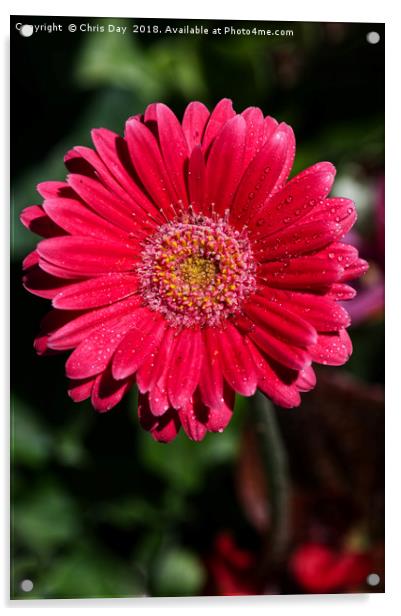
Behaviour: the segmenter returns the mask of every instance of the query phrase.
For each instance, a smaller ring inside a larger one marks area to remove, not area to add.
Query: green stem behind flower
[[[256,433],[261,456],[266,475],[269,496],[270,528],[266,557],[271,564],[277,563],[285,554],[289,539],[289,478],[287,456],[277,423],[274,406],[259,391],[253,398],[251,404],[252,408],[250,415]]]

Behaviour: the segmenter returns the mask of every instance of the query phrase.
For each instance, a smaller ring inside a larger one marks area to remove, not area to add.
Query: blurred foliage
[[[361,185],[356,204],[362,215],[357,229],[364,238],[371,237],[374,226],[375,184],[383,172],[384,45],[367,45],[365,36],[373,25],[301,23],[274,25],[294,29],[295,37],[200,37],[67,32],[68,19],[62,18],[64,33],[48,35],[42,32],[24,40],[12,27],[12,161],[12,387],[12,596],[16,598],[49,598],[188,595],[203,593],[209,575],[206,558],[219,531],[228,527],[248,546],[268,545],[253,526],[254,515],[237,484],[252,477],[251,471],[241,478],[235,470],[241,462],[245,418],[254,420],[252,405],[239,398],[232,423],[223,434],[208,435],[200,446],[181,435],[168,446],[159,445],[137,426],[135,391],[110,413],[98,416],[87,402],[75,406],[67,397],[62,357],[36,358],[31,344],[48,304],[24,293],[20,283],[20,261],[38,241],[18,223],[21,209],[40,200],[35,188],[40,181],[64,178],[63,155],[76,144],[90,145],[90,130],[101,125],[122,133],[125,120],[155,100],[163,100],[181,114],[189,99],[201,99],[211,107],[222,97],[232,98],[237,111],[251,104],[293,126],[298,140],[294,172],[320,160],[330,160],[337,166],[339,182],[346,187]],[[383,383],[383,312],[353,328],[354,354],[346,369],[369,383]],[[290,422],[295,412],[277,410],[292,468],[294,449]],[[273,497],[266,482],[267,490],[253,489],[254,507]],[[275,592],[294,592],[283,572]],[[35,586],[29,594],[21,591],[20,582],[30,578]],[[263,532],[268,532],[269,506],[262,514]],[[258,477],[264,474],[271,463],[262,463]],[[106,21],[122,25],[133,24],[125,20]],[[304,429],[313,436],[313,422]],[[163,25],[159,20],[140,22]],[[373,27],[384,36],[382,25]],[[105,25],[105,19],[91,22]],[[324,410],[324,394],[319,399]],[[230,22],[236,28],[245,24]]]

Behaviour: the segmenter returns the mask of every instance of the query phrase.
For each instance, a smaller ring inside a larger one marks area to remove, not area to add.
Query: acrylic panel
[[[359,593],[384,592],[384,24],[276,22],[15,16],[11,17],[12,368],[11,443],[11,599],[26,599]]]

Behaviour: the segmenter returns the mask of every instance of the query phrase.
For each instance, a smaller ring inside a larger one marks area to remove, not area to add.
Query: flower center
[[[232,228],[225,218],[214,218],[188,213],[160,227],[156,233],[146,240],[138,270],[143,297],[151,308],[164,314],[168,321],[175,326],[196,326],[217,325],[223,319],[239,311],[243,301],[256,287],[255,276],[256,266],[245,230],[240,232]]]
[[[202,288],[213,282],[213,280],[217,272],[216,264],[213,261],[203,257],[197,256],[190,256],[181,263],[180,270],[182,280],[189,284],[192,287],[197,286]]]

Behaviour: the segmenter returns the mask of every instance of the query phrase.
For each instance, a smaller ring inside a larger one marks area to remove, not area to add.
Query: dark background
[[[381,578],[383,530],[383,305],[369,299],[383,281],[382,229],[379,225],[384,167],[384,24],[371,24],[172,21],[12,16],[11,21],[12,355],[12,597],[41,598],[155,595],[225,594],[220,569],[213,564],[220,559],[218,542],[223,532],[252,557],[247,571],[227,562],[233,579],[238,574],[238,590],[248,574],[253,581],[252,564],[264,573],[255,592],[309,592],[290,570],[293,551],[312,539],[341,551],[356,546],[370,557]],[[110,413],[96,414],[88,403],[75,404],[67,397],[63,357],[36,358],[31,344],[49,304],[23,291],[21,283],[21,260],[38,241],[17,220],[22,208],[41,201],[34,188],[40,181],[64,178],[63,154],[76,144],[90,145],[90,128],[105,126],[121,133],[126,119],[157,99],[169,104],[180,117],[189,100],[201,100],[211,108],[221,97],[231,98],[237,111],[251,105],[293,126],[298,141],[294,172],[321,160],[330,160],[338,167],[336,194],[356,199],[359,217],[353,239],[372,266],[359,289],[366,295],[366,307],[355,307],[355,323],[351,330],[355,353],[346,367],[322,370],[317,392],[305,395],[302,408],[292,411],[268,408],[278,425],[286,461],[287,522],[279,559],[269,564],[274,529],[267,513],[276,506],[261,435],[257,436],[251,419],[252,403],[239,399],[234,419],[223,434],[208,435],[202,444],[192,443],[182,436],[166,447],[155,442],[137,426],[135,391]],[[67,32],[68,23],[169,25],[197,25],[294,29],[294,37],[218,36],[172,36]],[[24,39],[14,27],[18,23],[62,23],[64,32],[40,32]],[[35,582],[32,592],[24,595],[19,586],[24,578]],[[382,40],[374,46],[365,39],[368,32],[377,31]],[[249,463],[255,437],[262,455]],[[365,582],[338,590],[370,590]]]

